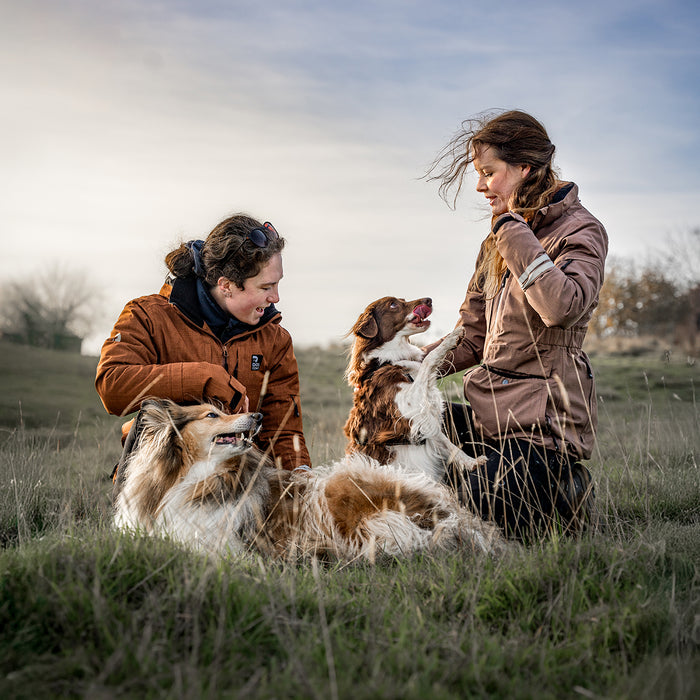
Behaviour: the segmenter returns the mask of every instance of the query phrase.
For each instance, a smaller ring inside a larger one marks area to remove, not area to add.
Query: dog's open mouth
[[[241,443],[250,443],[256,432],[256,428],[249,431],[236,433],[228,433],[220,434],[214,437],[213,442],[218,445],[235,445]]]
[[[420,327],[430,325],[430,321],[426,319],[432,312],[432,308],[424,304],[416,306],[413,310],[413,315],[410,321],[413,325]]]
[[[234,446],[240,444],[249,448],[253,443],[253,439],[261,429],[262,425],[262,414],[258,413],[252,414],[242,414],[226,426],[234,429],[227,432],[222,432],[213,436],[212,441],[214,445],[229,446]]]

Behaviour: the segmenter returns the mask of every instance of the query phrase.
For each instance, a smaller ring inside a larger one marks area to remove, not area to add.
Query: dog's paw
[[[448,353],[458,345],[464,333],[464,328],[460,326],[456,328],[443,338],[441,342],[430,352],[426,355],[423,361],[429,371],[436,369],[445,359]]]
[[[465,329],[461,326],[457,326],[456,328],[444,337],[438,349],[445,354],[449,351],[453,349],[459,344],[465,333]]]
[[[487,459],[485,456],[480,456],[475,458],[465,454],[461,450],[454,453],[451,460],[452,465],[462,472],[472,472],[479,466],[486,463]]]

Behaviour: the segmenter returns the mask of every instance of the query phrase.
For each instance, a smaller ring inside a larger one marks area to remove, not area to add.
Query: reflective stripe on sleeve
[[[518,280],[523,291],[527,290],[542,273],[551,268],[554,267],[554,264],[547,254],[545,253],[539,256],[528,266]]]

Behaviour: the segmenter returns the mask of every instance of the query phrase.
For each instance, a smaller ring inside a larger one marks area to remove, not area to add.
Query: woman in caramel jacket
[[[451,411],[465,449],[487,454],[487,464],[468,475],[451,475],[458,485],[461,498],[484,517],[496,520],[507,533],[524,539],[544,532],[558,522],[563,529],[579,531],[594,502],[589,471],[578,460],[591,457],[598,418],[593,373],[582,345],[602,284],[609,239],[601,223],[581,205],[576,184],[558,180],[552,166],[554,149],[543,126],[536,119],[518,110],[467,122],[433,167],[442,169],[432,178],[440,180],[443,197],[456,188],[456,199],[467,167],[472,163],[478,178],[476,190],[484,195],[491,206],[491,230],[482,245],[458,320],[466,331],[462,341],[443,366],[444,373],[468,369],[463,378],[468,408],[465,421],[455,410]]]
[[[167,398],[179,403],[214,402],[232,413],[245,410],[260,411],[264,416],[261,430],[256,439],[262,449],[268,449],[278,465],[289,470],[310,463],[303,435],[297,363],[289,333],[280,325],[281,315],[273,305],[279,301],[278,286],[283,274],[281,253],[284,243],[270,223],[263,224],[245,214],[236,214],[218,224],[204,241],[189,241],[167,255],[165,261],[171,275],[159,293],[129,301],[103,345],[96,375],[96,388],[108,412],[123,416],[137,410],[142,400],[149,397]]]

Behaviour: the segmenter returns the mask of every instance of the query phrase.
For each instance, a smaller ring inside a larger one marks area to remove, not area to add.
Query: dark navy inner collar
[[[198,325],[203,326],[205,322],[222,342],[247,332],[255,330],[266,323],[279,312],[274,305],[268,306],[258,324],[252,325],[240,321],[221,308],[212,297],[204,282],[199,278],[191,276],[184,278],[177,278],[173,281],[170,301]]]
[[[569,182],[563,186],[556,192],[552,198],[551,203],[553,204],[562,201],[573,188],[575,183]]]

